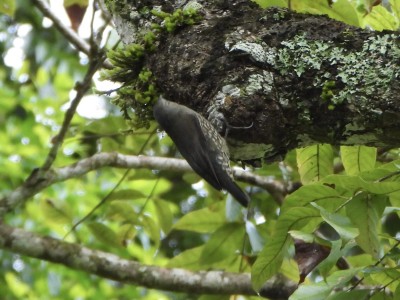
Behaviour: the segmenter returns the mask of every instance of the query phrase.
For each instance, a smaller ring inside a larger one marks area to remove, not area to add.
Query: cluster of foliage
[[[303,186],[286,197],[282,204],[258,187],[247,188],[257,211],[254,220],[243,221],[243,213],[236,202],[204,184],[196,175],[168,171],[158,172],[147,169],[133,169],[116,191],[107,198],[107,203],[98,209],[81,226],[70,232],[73,225],[86,216],[110,191],[124,174],[124,170],[113,168],[96,170],[80,177],[55,184],[37,194],[23,206],[6,215],[3,222],[40,234],[53,236],[67,241],[110,252],[145,264],[198,270],[219,269],[235,272],[252,272],[253,286],[258,290],[266,280],[279,272],[297,283],[307,267],[299,259],[293,260],[294,254],[300,255],[292,240],[311,245],[321,245],[328,250],[323,260],[290,299],[344,299],[348,298],[365,299],[372,293],[372,299],[385,299],[390,292],[392,300],[400,298],[399,243],[395,236],[400,230],[400,154],[398,149],[378,151],[374,148],[359,146],[334,148],[329,145],[315,145],[288,153],[283,163],[267,165],[252,172],[273,179],[287,186],[300,181]],[[31,9],[28,1],[21,0],[16,7],[15,1],[5,1],[0,8],[6,15],[0,15],[0,52],[4,54],[0,64],[0,141],[0,197],[4,197],[23,183],[34,168],[41,166],[61,126],[75,84],[84,77],[87,61],[81,58],[54,26],[44,28],[40,12]],[[63,267],[0,250],[0,299],[78,299],[187,299],[187,295],[151,290],[98,278]],[[69,165],[96,153],[117,151],[124,154],[144,154],[171,157],[177,153],[171,141],[154,134],[155,124],[149,122],[150,128],[125,135],[120,132],[130,128],[115,108],[109,104],[106,116],[96,119],[77,113],[68,129],[67,135],[54,163],[53,168]],[[292,8],[303,12],[324,13],[348,23],[362,27],[368,24],[377,29],[397,29],[400,1],[391,0],[391,13],[382,5],[367,7],[364,1],[336,1],[331,7],[328,1],[291,0]],[[332,240],[315,233],[322,224],[329,224],[336,234]],[[149,82],[151,74],[141,68],[133,77],[141,82]],[[355,277],[361,278],[365,289],[346,291]],[[340,271],[334,263],[344,256],[352,267]],[[259,0],[259,4],[287,6],[287,1],[273,1]],[[92,111],[94,98],[105,98],[94,93],[87,100]],[[19,54],[20,64],[10,63],[10,56]],[[130,58],[144,49],[132,45],[134,54],[127,52]],[[174,15],[164,16],[170,23]],[[115,63],[119,55],[111,55]],[[200,299],[213,299],[204,295]],[[380,287],[372,290],[367,286]]]

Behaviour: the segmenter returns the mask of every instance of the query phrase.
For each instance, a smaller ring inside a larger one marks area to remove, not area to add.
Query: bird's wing
[[[203,178],[217,190],[221,190],[222,186],[218,179],[216,170],[215,169],[215,163],[211,157],[215,152],[205,136],[198,120],[197,116],[193,115],[193,117],[187,118],[184,120],[186,124],[178,124],[180,133],[186,135],[186,140],[182,142],[173,139],[178,149],[182,155],[188,162],[195,172]]]

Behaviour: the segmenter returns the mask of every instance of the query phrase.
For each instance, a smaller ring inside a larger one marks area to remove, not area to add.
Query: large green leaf
[[[201,257],[201,263],[204,263],[208,265],[225,259],[229,256],[236,256],[242,252],[243,240],[245,237],[245,227],[243,223],[228,223],[223,225],[215,231],[205,245]]]
[[[335,208],[348,198],[343,197],[334,189],[326,185],[317,183],[304,186],[303,186],[288,196],[285,200],[281,208],[282,212],[284,212],[289,209],[293,207],[298,207],[305,206],[311,202],[314,202],[321,206],[329,206],[329,202]]]
[[[288,1],[286,0],[252,0],[255,2],[263,8],[272,7],[288,7]]]
[[[359,230],[353,225],[348,217],[339,214],[333,213],[331,213],[327,211],[323,208],[313,203],[312,205],[320,210],[321,216],[327,223],[333,227],[345,242],[355,238],[355,237],[359,235]]]
[[[266,245],[260,253],[252,268],[252,283],[255,290],[259,290],[267,280],[277,273],[282,263],[284,255],[286,254],[290,239],[289,238],[288,231],[300,229],[309,222],[320,220],[320,213],[315,208],[309,208],[301,207],[299,208],[293,208],[281,215],[276,225],[275,231],[271,239],[267,241]]]
[[[301,178],[302,184],[310,184],[308,183],[319,181],[326,176],[333,173],[333,151],[331,146],[327,144],[321,145],[315,145],[304,148],[298,149],[296,150],[297,154],[297,160],[298,168]]]
[[[299,12],[317,14],[326,14],[330,17],[337,20],[341,21],[354,26],[360,27],[360,23],[359,18],[360,15],[350,1],[346,0],[338,0],[331,3],[331,6],[328,1],[304,0],[291,0],[292,8]]]
[[[341,146],[340,149],[342,162],[346,171],[347,175],[357,175],[362,172],[370,170],[374,168],[376,160],[376,148],[372,147],[362,146]]]
[[[203,251],[204,245],[201,245],[203,246],[196,247],[182,252],[168,261],[167,267],[174,268],[183,268],[191,270],[198,270],[202,269],[204,265],[200,264],[199,261],[200,261],[200,257]]]
[[[185,215],[174,224],[173,229],[181,230],[185,230],[197,232],[202,233],[212,233],[220,227],[226,222],[224,212],[221,205],[213,205],[199,210],[197,210],[189,213]]]
[[[54,202],[53,200],[49,199],[42,199],[40,202],[40,209],[47,221],[58,224],[68,224],[68,225],[72,223],[72,219],[71,212],[69,208],[65,203],[59,202]]]
[[[378,227],[380,223],[380,219],[385,208],[387,197],[380,195],[373,195],[365,193],[358,193],[346,206],[346,212],[351,221],[359,230],[360,234],[356,239],[359,246],[366,252],[377,258],[379,257],[381,247],[379,242],[378,233]]]
[[[358,290],[344,291],[340,291],[326,298],[326,300],[369,300],[370,298],[370,293],[371,291],[367,289],[363,289],[365,290]]]
[[[323,182],[332,186],[335,186],[335,189],[345,190],[349,194],[353,194],[358,191],[367,191],[374,194],[389,194],[395,192],[400,191],[400,181],[397,182],[393,181],[389,182],[383,181],[368,181],[359,176],[337,175],[329,175],[323,179]]]
[[[396,22],[399,23],[400,23],[400,1],[396,0],[391,0],[389,1],[390,3],[391,9],[396,19]]]
[[[370,12],[362,19],[362,23],[363,23],[362,27],[365,27],[365,25],[369,25],[370,26],[375,30],[379,31],[386,30],[394,30],[398,29],[399,23],[397,18],[383,6],[379,5],[378,6],[374,6]]]

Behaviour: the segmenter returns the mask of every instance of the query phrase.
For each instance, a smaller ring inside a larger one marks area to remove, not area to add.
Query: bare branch
[[[58,134],[54,139],[53,146],[50,151],[42,168],[43,171],[47,171],[51,166],[55,159],[57,155],[58,150],[61,145],[63,141],[76,110],[81,100],[88,90],[90,89],[91,85],[92,78],[95,73],[99,68],[103,60],[101,59],[97,60],[93,59],[90,64],[82,83],[78,84],[76,88],[77,93],[75,97],[72,101],[70,106],[66,112],[61,128]]]
[[[250,274],[246,273],[229,273],[221,271],[206,271],[192,272],[187,270],[144,265],[137,262],[120,258],[114,254],[90,249],[77,244],[69,243],[52,238],[42,236],[0,223],[0,248],[23,255],[63,265],[70,268],[82,271],[102,277],[130,284],[151,288],[180,292],[204,294],[213,294],[226,295],[233,294],[256,295],[251,285]],[[287,299],[296,288],[297,284],[282,277],[275,277],[267,282],[261,291],[262,295],[271,299]]]
[[[68,27],[64,25],[60,19],[56,16],[47,3],[43,0],[32,0],[33,4],[43,13],[43,15],[50,19],[54,24],[54,25],[68,40],[72,44],[78,49],[90,57],[92,53],[91,52],[91,48],[89,44],[80,37],[75,31]],[[109,61],[104,61],[103,66],[109,69],[113,67]]]
[[[90,54],[90,48],[89,44],[84,41],[84,40],[80,38],[78,34],[70,28],[64,25],[61,20],[57,17],[46,2],[42,0],[32,0],[35,6],[47,17],[53,22],[55,26],[73,45],[78,49],[84,53],[89,56]]]
[[[0,217],[40,191],[53,184],[73,178],[81,176],[91,171],[106,167],[113,167],[127,169],[131,168],[136,169],[142,168],[183,172],[188,172],[192,170],[185,160],[172,158],[140,156],[133,156],[125,155],[114,152],[112,153],[102,153],[96,154],[91,157],[81,160],[74,164],[65,167],[50,169],[46,171],[39,169],[35,169],[26,181],[8,195],[0,200]],[[261,187],[267,190],[272,195],[282,197],[287,193],[285,186],[279,181],[270,179],[243,171],[235,169],[234,176],[238,179]]]

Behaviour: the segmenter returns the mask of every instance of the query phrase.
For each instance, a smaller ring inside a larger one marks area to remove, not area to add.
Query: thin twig
[[[384,254],[374,265],[375,267],[379,265],[389,254],[392,250],[396,249],[400,244],[400,240],[397,240],[397,241],[391,249]],[[364,276],[360,278],[349,290],[350,291],[354,290],[365,278]]]
[[[113,188],[96,206],[92,208],[92,210],[76,223],[71,228],[64,237],[64,239],[81,224],[93,215],[96,210],[106,203],[106,202],[110,197],[122,183],[128,175],[131,169],[127,169],[121,178],[118,182]],[[138,154],[141,154],[150,141],[150,140],[156,131],[156,128],[149,136],[144,143],[140,149]]]
[[[32,0],[33,3],[43,14],[45,16],[51,20],[56,28],[66,37],[68,41],[72,44],[79,50],[89,56],[91,55],[91,49],[90,45],[81,38],[75,31],[68,27],[63,24],[61,20],[57,17],[48,4],[43,0]],[[110,69],[114,66],[107,60],[103,61],[103,67]]]
[[[66,112],[64,118],[63,123],[59,132],[54,140],[52,148],[50,150],[45,162],[40,170],[45,171],[49,170],[51,166],[56,158],[58,150],[62,143],[68,130],[70,124],[77,108],[81,100],[91,86],[92,77],[102,64],[102,59],[93,59],[90,63],[87,71],[82,83],[78,84],[76,89],[77,93],[75,97],[72,101],[70,106]]]

